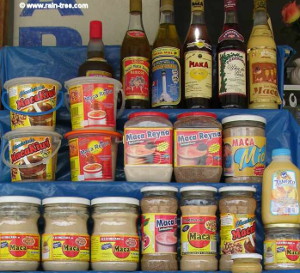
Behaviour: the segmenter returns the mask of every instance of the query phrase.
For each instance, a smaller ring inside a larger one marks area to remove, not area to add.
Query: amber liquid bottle
[[[87,53],[87,60],[79,67],[78,76],[93,76],[112,77],[113,73],[112,67],[106,62],[104,55],[104,45],[102,39],[102,21],[90,21],[90,39],[88,44]]]
[[[184,69],[185,81],[184,85],[185,103],[187,108],[210,108],[212,95],[212,50],[205,22],[204,13],[204,0],[191,0],[191,23],[183,46],[184,62]]]
[[[219,37],[217,49],[218,61],[218,90],[219,100],[222,108],[247,108],[247,104],[246,73],[246,46],[244,41],[244,37],[240,34],[237,16],[237,8],[236,6],[237,0],[224,0],[224,7],[225,13],[223,30],[221,36]]]
[[[125,94],[125,108],[130,109],[149,108],[149,76],[151,53],[149,42],[145,33],[142,21],[142,0],[130,0],[130,18],[128,30],[123,40],[121,48],[121,71],[123,87]]]

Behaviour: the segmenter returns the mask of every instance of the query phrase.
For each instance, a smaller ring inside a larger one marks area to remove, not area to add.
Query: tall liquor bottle
[[[125,107],[128,109],[149,108],[149,74],[151,54],[151,49],[146,35],[144,29],[142,19],[142,0],[130,0],[130,17],[129,26],[123,41],[121,49],[121,66],[123,87],[125,94]]]
[[[212,50],[205,22],[204,11],[204,0],[191,0],[191,23],[183,47],[184,57],[185,93],[185,103],[188,108],[210,108],[212,95]]]
[[[161,0],[160,15],[160,26],[154,43],[152,53],[152,108],[177,108],[181,101],[181,67],[180,62],[181,46],[174,22],[174,6],[173,0]]]
[[[240,34],[237,16],[236,0],[224,0],[224,8],[225,12],[223,30],[221,35],[218,40],[217,52],[218,58],[218,90],[219,100],[222,108],[247,108],[246,68],[246,46],[244,42],[244,37]]]

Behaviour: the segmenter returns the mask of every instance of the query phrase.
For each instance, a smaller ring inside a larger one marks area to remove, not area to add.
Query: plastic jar
[[[215,114],[206,112],[192,112],[190,113],[184,113],[177,116],[177,120],[174,124],[174,167],[175,177],[177,182],[219,182],[222,174],[222,125],[216,120],[217,116]]]
[[[177,215],[178,203],[176,195],[178,191],[177,187],[165,186],[148,186],[142,188],[143,197],[141,201],[142,219],[141,225],[142,241],[142,250],[141,269],[144,271],[178,271],[177,254]]]
[[[216,217],[217,204],[216,197],[217,188],[206,186],[188,186],[180,189],[181,195],[180,210],[181,208],[181,256],[180,267],[181,271],[218,271],[218,261],[216,257],[217,251],[217,243],[216,234],[217,230]]]
[[[42,201],[44,207],[45,229],[44,233],[42,236],[42,260],[44,270],[55,271],[85,271],[89,269],[90,249],[90,238],[87,229],[87,220],[89,216],[88,210],[90,203],[88,199],[77,197],[53,197],[51,198],[47,198]]]
[[[39,208],[41,201],[40,199],[32,197],[20,196],[0,196],[0,203],[0,265],[1,271],[34,271],[38,269],[40,258],[40,235],[39,235],[37,222],[40,215]]]
[[[223,171],[224,169],[225,182],[234,183],[234,182],[241,183],[249,183],[262,182],[262,176],[265,168],[266,148],[266,144],[265,129],[266,119],[260,116],[252,115],[235,115],[227,117],[222,120],[223,128]]]
[[[129,120],[125,123],[124,130],[124,168],[127,181],[142,182],[170,182],[171,180],[173,169],[173,125],[168,119],[169,115],[159,112],[138,112],[129,115]]]
[[[126,197],[102,197],[91,200],[93,208],[94,229],[91,239],[91,264],[93,270],[102,271],[134,271],[138,269],[139,259],[139,239],[137,231],[137,224],[139,199]]]
[[[255,248],[256,218],[255,214],[256,206],[256,200],[253,195],[256,191],[255,187],[245,186],[227,186],[219,189],[221,196],[219,203],[220,219],[220,251],[221,256],[219,264],[220,271],[230,271],[232,265],[231,254],[250,253],[255,253]]]
[[[232,273],[261,273],[262,271],[262,264],[261,266],[262,255],[255,253],[247,253],[245,254],[235,254],[231,256],[231,257],[233,261],[232,269]]]
[[[264,264],[265,270],[281,270],[300,269],[300,224],[271,224],[265,226],[264,256]]]

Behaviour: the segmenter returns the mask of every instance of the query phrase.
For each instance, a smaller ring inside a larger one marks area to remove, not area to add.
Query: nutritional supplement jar
[[[180,210],[181,208],[181,252],[180,271],[218,271],[218,261],[216,257],[217,251],[217,243],[216,234],[217,230],[216,219],[216,214],[217,206],[216,195],[217,189],[209,186],[188,186],[180,189],[181,195]]]
[[[256,226],[256,218],[255,214],[256,206],[256,200],[253,195],[256,191],[255,187],[245,186],[227,186],[219,189],[221,196],[219,203],[220,219],[220,252],[221,256],[219,266],[221,271],[230,271],[232,265],[231,254],[250,253],[255,253],[255,246],[256,242],[255,238]]]
[[[88,209],[90,204],[88,199],[77,197],[53,197],[51,198],[47,198],[42,201],[44,207],[45,229],[44,233],[42,236],[42,260],[44,270],[53,271],[85,271],[89,269],[90,249],[90,239],[87,228],[87,222],[89,215]]]
[[[125,123],[124,130],[124,158],[126,181],[143,182],[170,182],[171,180],[173,169],[173,124],[168,120],[169,116],[167,114],[159,112],[138,112],[129,115],[129,120]]]
[[[176,195],[178,191],[177,187],[165,186],[146,186],[141,189],[143,196],[141,202],[142,218],[141,222],[142,244],[142,252],[141,267],[142,271],[178,271],[177,256],[177,215],[178,203]]]
[[[281,270],[300,269],[300,224],[287,224],[271,224],[265,226],[264,256],[264,264],[265,270]]]
[[[225,178],[225,182],[232,183],[249,183],[262,182],[262,176],[265,168],[266,150],[266,144],[265,129],[266,119],[260,116],[252,115],[235,115],[227,117],[222,120],[223,128],[223,169]]]
[[[40,216],[39,208],[41,203],[41,200],[37,198],[24,196],[0,196],[0,267],[1,271],[34,271],[38,269],[40,258],[40,237],[37,223]]]
[[[92,200],[91,203],[93,210],[94,229],[91,239],[91,264],[93,270],[102,271],[135,271],[138,269],[139,259],[139,239],[137,231],[137,224],[139,200],[134,198],[126,197],[101,197]]]
[[[192,112],[190,113],[184,113],[177,116],[177,120],[174,124],[174,169],[176,182],[219,182],[222,174],[222,125],[216,120],[217,116],[215,114],[206,112]]]
[[[233,261],[232,269],[232,273],[261,273],[262,271],[262,264],[261,266],[262,255],[255,253],[248,253],[244,254],[235,254],[230,257]]]

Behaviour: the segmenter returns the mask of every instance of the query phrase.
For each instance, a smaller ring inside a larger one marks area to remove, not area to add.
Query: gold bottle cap
[[[266,10],[267,8],[266,0],[254,0],[254,10],[257,11],[262,10]]]
[[[142,12],[142,0],[130,0],[130,12]]]
[[[194,11],[199,11],[204,12],[204,0],[192,0],[191,3],[191,10]]]
[[[163,11],[174,11],[174,7],[173,0],[161,0],[161,6],[160,10]]]

